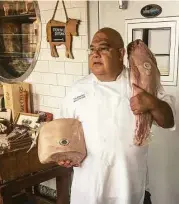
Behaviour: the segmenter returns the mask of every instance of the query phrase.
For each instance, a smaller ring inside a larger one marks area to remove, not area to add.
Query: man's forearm
[[[155,102],[153,107],[151,111],[151,113],[154,119],[158,125],[164,128],[172,128],[174,125],[174,119],[172,110],[168,104],[164,101],[157,99],[155,99]]]

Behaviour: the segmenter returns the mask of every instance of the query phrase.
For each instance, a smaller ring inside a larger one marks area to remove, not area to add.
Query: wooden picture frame
[[[15,120],[15,124],[18,125],[24,125],[34,129],[40,125],[40,124],[37,123],[37,122],[39,118],[39,114],[35,114],[27,113],[19,112],[19,113],[16,118]]]

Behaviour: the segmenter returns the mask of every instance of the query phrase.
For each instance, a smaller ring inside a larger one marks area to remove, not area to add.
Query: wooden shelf
[[[21,14],[17,15],[12,15],[4,16],[0,16],[0,21],[7,22],[12,22],[27,23],[33,23],[36,19],[36,15],[34,14]]]
[[[0,37],[1,35],[4,36],[9,36],[7,35],[14,36],[31,36],[38,37],[34,34],[22,34],[18,33],[14,34],[15,33],[6,33],[8,34],[4,33],[0,33]]]
[[[54,201],[45,197],[38,195],[39,196],[35,196],[35,200],[37,203],[38,204],[54,204],[57,202],[55,201]]]
[[[34,58],[33,57],[35,54],[35,52],[25,52],[27,53],[23,52],[15,53],[16,52],[12,53],[6,53],[2,52],[1,54],[0,52],[0,58],[22,58],[23,59],[28,58],[26,59],[30,58]]]

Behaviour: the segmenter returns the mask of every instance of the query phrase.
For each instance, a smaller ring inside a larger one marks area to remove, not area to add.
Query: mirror
[[[0,82],[12,83],[20,81],[24,81],[31,73],[36,63],[38,56],[40,48],[41,34],[41,27],[40,14],[39,7],[37,1],[23,0],[25,1],[0,1]]]

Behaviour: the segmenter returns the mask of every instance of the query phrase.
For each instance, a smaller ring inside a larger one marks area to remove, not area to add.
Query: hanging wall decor
[[[155,4],[151,4],[144,6],[141,10],[141,15],[144,17],[148,18],[152,18],[156,17],[161,14],[162,10],[162,9],[159,5]]]
[[[78,28],[79,20],[75,19],[72,19],[68,18],[65,6],[64,1],[62,0],[63,8],[65,13],[66,19],[66,23],[55,20],[54,19],[57,9],[59,1],[60,0],[57,0],[56,6],[52,18],[47,24],[46,28],[47,36],[47,42],[49,42],[51,51],[51,56],[54,57],[59,57],[56,47],[56,46],[65,45],[66,49],[66,57],[69,58],[73,59],[74,58],[71,50],[72,46],[72,36],[78,36],[78,31],[77,33]]]

